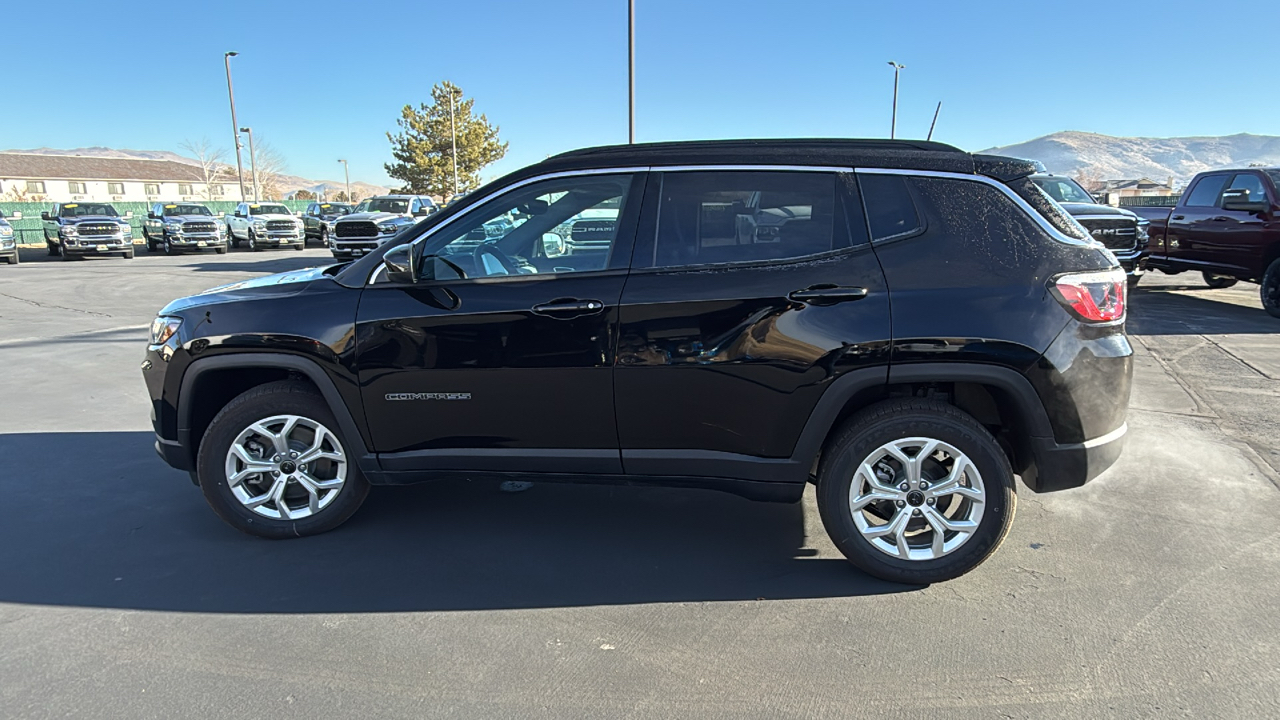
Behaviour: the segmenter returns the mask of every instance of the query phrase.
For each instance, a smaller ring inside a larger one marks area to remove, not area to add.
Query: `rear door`
[[[424,263],[463,272],[464,278],[442,271],[441,279],[404,285],[376,281],[363,292],[356,327],[359,373],[369,428],[385,469],[410,471],[451,470],[610,474],[620,472],[613,394],[613,346],[617,335],[618,303],[626,276],[644,177],[641,173],[614,172],[571,175],[533,182],[507,191],[436,229],[423,241]],[[579,212],[604,205],[614,205],[616,223],[608,253],[581,257],[561,251],[560,226]]]
[[[761,459],[789,459],[812,409],[836,377],[855,370],[886,371],[890,333],[888,298],[881,269],[869,245],[852,175],[833,170],[764,168],[750,170],[705,168],[656,172],[650,177],[645,216],[638,233],[632,271],[622,296],[615,387],[619,436],[625,470],[634,474],[716,476],[770,480],[782,466]]]
[[[1232,173],[1214,173],[1200,177],[1189,189],[1182,203],[1174,209],[1169,221],[1166,236],[1166,247],[1169,257],[1182,263],[1188,268],[1207,270],[1213,266],[1215,257],[1215,236],[1222,227],[1221,220],[1220,197]]]
[[[1220,209],[1214,220],[1213,234],[1206,238],[1207,253],[1210,260],[1217,267],[1260,278],[1265,268],[1269,213],[1262,213]],[[1268,193],[1268,184],[1259,172],[1248,171],[1235,174],[1225,190],[1245,190],[1249,202],[1265,202],[1269,205],[1273,202]]]

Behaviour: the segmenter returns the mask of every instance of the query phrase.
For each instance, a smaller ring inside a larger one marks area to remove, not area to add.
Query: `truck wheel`
[[[215,248],[215,253],[221,255],[228,253],[227,252],[227,248],[225,247],[219,247]]]
[[[1223,289],[1231,287],[1237,283],[1237,279],[1228,276],[1218,275],[1206,272],[1202,272],[1202,276],[1207,286],[1212,289]]]
[[[132,249],[128,249],[123,254],[123,259],[134,259],[135,255],[135,251]]]
[[[370,488],[337,429],[337,424],[325,401],[306,382],[280,381],[258,386],[239,395],[218,413],[201,440],[197,462],[198,480],[207,502],[224,521],[245,533],[278,540],[327,532],[343,523],[361,506]]]
[[[1260,295],[1263,308],[1274,317],[1280,318],[1280,258],[1270,264],[1265,273],[1260,286]]]
[[[251,228],[248,232],[248,249],[252,252],[256,252],[260,250],[260,248],[256,243],[256,237],[253,230]]]
[[[231,228],[230,223],[227,226],[228,237],[232,248],[238,248],[240,244],[240,240],[234,233]]]
[[[1127,285],[1128,289],[1132,290],[1138,286],[1143,275],[1135,273],[1127,275]]]
[[[17,249],[15,248],[14,254],[5,258],[6,264],[15,265],[20,263],[20,255]]]
[[[53,257],[60,255],[59,250],[57,246],[46,241],[47,248],[47,252],[48,256]]]
[[[174,255],[174,249],[169,239],[166,236],[163,247],[165,255]]]
[[[155,252],[156,249],[155,244],[145,227],[144,227],[142,232],[145,244],[147,248],[148,252]]]
[[[862,411],[838,430],[822,454],[817,483],[818,506],[824,526],[834,543],[851,562],[866,573],[891,582],[926,584],[953,579],[975,568],[993,553],[1008,533],[1015,510],[1014,477],[1007,456],[989,432],[972,417],[948,404],[917,399],[883,401]]]
[[[328,248],[330,244],[329,237],[329,232],[327,227],[322,227],[320,237],[321,242],[324,247]]]

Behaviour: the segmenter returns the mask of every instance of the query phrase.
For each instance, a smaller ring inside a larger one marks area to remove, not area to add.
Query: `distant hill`
[[[119,149],[96,147],[68,149],[41,148],[24,150],[8,150],[2,152],[15,152],[46,155],[96,157],[107,157],[166,160],[195,165],[199,164],[196,160],[168,151]],[[345,182],[332,180],[314,180],[292,175],[281,175],[280,187],[290,194],[302,188],[318,194],[323,189],[330,197],[337,192],[345,191]],[[353,194],[359,197],[384,194],[390,191],[387,187],[353,180],[351,184]],[[247,158],[246,156],[246,178],[248,173]]]
[[[1224,167],[1243,167],[1255,163],[1280,167],[1280,137],[1246,134],[1225,136],[1160,138],[1120,137],[1065,130],[1021,143],[988,149],[983,152],[1040,160],[1050,172],[1073,175],[1080,171],[1095,179],[1134,179],[1142,177],[1163,181],[1173,178],[1176,186],[1183,185],[1199,172]]]

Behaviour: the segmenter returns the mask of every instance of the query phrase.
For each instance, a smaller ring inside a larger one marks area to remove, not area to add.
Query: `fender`
[[[303,374],[316,386],[336,419],[345,442],[352,447],[358,466],[365,475],[381,475],[381,468],[375,455],[370,453],[357,423],[341,396],[331,377],[314,361],[304,357],[279,353],[230,353],[195,360],[187,368],[182,378],[177,410],[178,441],[182,447],[191,447],[192,389],[199,376],[209,371],[240,367],[251,368],[272,368],[293,371]]]
[[[935,382],[962,382],[992,386],[1002,391],[1016,406],[1021,420],[1028,435],[1034,438],[1054,438],[1048,415],[1038,394],[1027,378],[1019,372],[1009,367],[994,365],[959,363],[919,363],[915,364],[892,365],[889,370],[889,384],[901,384]]]

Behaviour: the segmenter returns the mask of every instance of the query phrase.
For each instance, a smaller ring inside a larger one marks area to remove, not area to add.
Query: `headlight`
[[[73,225],[68,225],[66,226],[62,226],[59,230],[60,233],[66,236],[73,237],[77,235],[77,228]]]
[[[13,233],[12,227],[5,225],[0,227],[0,236],[11,236]]]
[[[259,219],[252,222],[255,229],[262,230],[266,228],[266,221]]]
[[[383,234],[392,234],[398,231],[400,227],[398,223],[383,223],[378,225],[379,231]]]
[[[158,316],[153,322],[150,329],[150,345],[161,345],[168,341],[177,331],[182,323],[182,319],[177,317]]]
[[[1139,245],[1143,245],[1149,240],[1149,221],[1144,220],[1138,223],[1136,231],[1136,239]]]
[[[216,233],[220,236],[225,236],[227,233],[227,229],[225,225],[219,223],[215,225],[216,229]]]
[[[121,226],[121,230],[124,235],[131,235],[132,229],[130,225],[126,224]]]

